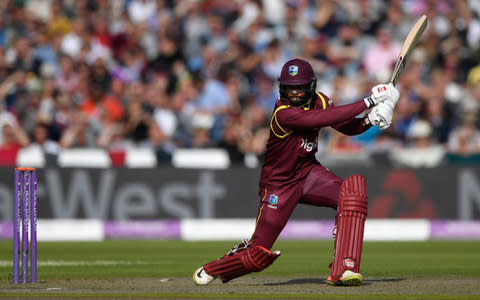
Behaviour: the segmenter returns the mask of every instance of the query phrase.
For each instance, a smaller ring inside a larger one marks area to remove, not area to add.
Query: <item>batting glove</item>
[[[392,122],[393,116],[393,110],[390,105],[387,104],[383,102],[381,102],[370,111],[367,116],[369,121],[374,125],[378,127],[382,130],[389,128]]]
[[[399,98],[400,94],[398,90],[390,83],[388,84],[381,84],[377,85],[372,88],[372,95],[364,99],[365,103],[366,103],[368,108],[370,108],[380,103],[387,102],[388,100],[390,106],[394,109]]]

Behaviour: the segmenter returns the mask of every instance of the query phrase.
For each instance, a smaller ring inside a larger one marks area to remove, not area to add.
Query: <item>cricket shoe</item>
[[[213,281],[216,277],[208,275],[205,271],[203,267],[199,267],[193,274],[193,280],[196,285],[207,285]]]
[[[363,277],[360,273],[356,273],[349,270],[346,270],[338,280],[333,281],[330,275],[326,281],[326,282],[331,285],[336,286],[359,286],[361,285],[363,281]]]

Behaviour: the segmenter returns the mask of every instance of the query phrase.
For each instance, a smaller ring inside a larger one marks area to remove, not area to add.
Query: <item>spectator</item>
[[[282,44],[288,49],[289,55],[293,57],[300,57],[303,49],[301,40],[304,38],[313,38],[318,34],[312,23],[313,12],[317,9],[308,2],[310,1],[303,1],[291,0],[286,2],[286,6],[284,26],[285,29],[278,34]]]
[[[175,10],[177,15],[182,18],[185,36],[183,53],[193,61],[197,59],[201,56],[201,50],[207,39],[209,32],[208,23],[204,15],[201,11],[201,3],[197,1],[181,1]]]
[[[87,25],[85,20],[81,18],[76,18],[73,22],[72,31],[67,34],[63,36],[60,46],[62,53],[70,56],[75,59],[80,55],[81,49],[85,46],[84,43],[85,36],[89,34],[87,31]]]
[[[139,38],[136,33],[136,28],[134,24],[128,19],[123,18],[117,21],[120,24],[116,25],[119,27],[116,32],[112,32],[111,43],[113,57],[118,60],[120,59],[125,51],[134,50],[140,48],[140,42]]]
[[[357,80],[362,62],[362,58],[366,52],[367,45],[361,37],[359,28],[354,24],[343,24],[338,29],[338,34],[329,41],[328,54],[328,59],[333,68],[339,73],[344,74],[352,80]]]
[[[62,36],[69,33],[72,29],[72,23],[70,19],[65,16],[62,5],[64,3],[58,0],[54,0],[51,4],[51,14],[50,19],[47,23],[48,31],[48,38],[54,39],[58,36]]]
[[[353,1],[352,0],[353,4],[349,11],[350,12],[351,20],[358,24],[360,29],[364,35],[371,36],[375,35],[377,29],[380,25],[382,21],[382,15],[384,14],[385,6],[385,2],[381,1],[361,0],[359,1]],[[398,6],[397,9],[401,9]]]
[[[229,156],[230,160],[233,165],[243,165],[245,161],[245,152],[244,145],[242,145],[242,135],[245,131],[240,122],[236,121],[233,119],[227,122],[223,132],[223,136],[218,145],[218,147],[226,150]]]
[[[369,166],[370,162],[367,149],[364,147],[351,136],[344,135],[332,130],[328,130],[329,136],[327,145],[323,151],[317,153],[317,154],[325,165],[330,167],[339,166]]]
[[[402,42],[408,34],[410,30],[414,23],[412,22],[417,20],[411,20],[405,21],[405,16],[401,8],[401,4],[395,4],[401,1],[397,1],[393,3],[389,3],[386,9],[386,18],[384,26],[388,27],[392,35],[392,39],[398,42]]]
[[[31,42],[28,38],[20,37],[13,41],[13,47],[9,48],[5,54],[6,60],[10,67],[16,70],[22,70],[26,72],[33,72],[38,73],[39,67],[39,61],[35,57]]]
[[[480,82],[480,64],[477,65],[471,69],[470,70],[467,76],[467,83],[472,86],[479,82]]]
[[[139,52],[134,50],[124,51],[121,56],[120,60],[120,64],[114,67],[112,71],[113,77],[119,79],[125,83],[131,83],[139,80],[142,71],[144,67],[144,61],[142,56]]]
[[[212,140],[210,131],[214,125],[215,121],[213,115],[198,112],[193,115],[192,124],[193,130],[191,140],[192,138],[192,142],[191,147],[194,148],[210,148],[215,146]]]
[[[19,125],[10,123],[5,121],[1,126],[1,134],[2,138],[0,144],[0,165],[7,166],[15,166],[17,154],[20,149],[29,145],[30,141],[27,135]]]
[[[152,147],[155,152],[156,158],[157,158],[157,162],[162,163],[170,162],[172,157],[173,148],[171,143],[169,137],[164,134],[160,127],[155,124],[151,124],[153,125],[149,127],[149,139]]]
[[[220,80],[204,78],[201,74],[194,74],[194,87],[197,93],[196,97],[192,103],[193,112],[198,114],[210,116],[214,123],[209,126],[199,126],[203,129],[207,129],[211,130],[212,137],[216,143],[221,135],[222,129],[223,131],[224,116],[228,111],[231,104],[231,100],[224,83]]]
[[[71,126],[74,122],[76,111],[73,104],[73,99],[68,93],[57,91],[54,95],[54,109],[53,114],[51,118],[51,124],[55,131],[58,132],[59,137],[56,137],[55,140],[59,140],[64,131]]]
[[[244,152],[249,155],[249,159],[255,158],[254,159],[255,164],[263,160],[266,148],[266,146],[269,134],[269,119],[267,119],[267,115],[261,107],[254,103],[253,103],[245,108],[244,116],[243,117],[246,124],[244,125],[245,129],[241,136],[241,149],[244,149]]]
[[[264,110],[265,115],[270,114],[279,95],[277,90],[273,88],[275,81],[271,79],[271,78],[260,72],[256,77],[255,86],[256,88],[254,92],[253,97],[257,105]]]
[[[79,79],[79,75],[75,70],[76,65],[72,57],[65,55],[61,55],[60,60],[59,71],[56,80],[56,86],[63,92],[65,92],[71,95],[77,90],[80,78]]]
[[[401,46],[396,41],[392,41],[390,32],[386,27],[382,27],[377,30],[376,36],[377,38],[374,44],[367,49],[364,60],[365,69],[368,76],[379,79],[385,79],[386,74],[390,74],[394,66],[400,52]]]
[[[312,33],[305,36],[298,42],[301,46],[299,52],[299,57],[306,60],[311,62],[313,69],[316,74],[328,76],[328,63],[329,43],[328,38],[324,35],[317,35]]]
[[[44,22],[46,22],[50,20],[51,16],[51,7],[52,1],[50,0],[30,0],[26,2],[25,8],[26,12],[33,14],[35,18],[37,18]]]
[[[73,120],[73,124],[65,130],[59,142],[60,146],[63,148],[93,148],[97,146],[96,140],[98,133],[92,125],[90,124],[88,116],[82,113],[78,113]]]
[[[233,28],[238,32],[243,32],[254,22],[260,17],[263,8],[262,1],[254,0],[247,0],[241,2],[239,12],[239,16],[233,24]]]
[[[182,51],[179,46],[179,42],[176,37],[170,37],[172,36],[158,34],[158,52],[157,56],[153,59],[151,63],[151,67],[154,72],[165,72],[169,74],[173,73],[173,67],[176,63],[185,61]]]
[[[168,104],[168,97],[165,92],[159,92],[154,86],[151,90],[151,94],[149,98],[152,99],[153,109],[153,119],[155,123],[164,134],[167,138],[171,138],[174,134],[177,129],[177,123],[178,125],[177,117],[171,109]]]
[[[98,14],[93,19],[93,36],[101,45],[110,49],[111,49],[111,39],[112,37],[108,30],[108,22],[107,24],[108,19],[106,19],[104,15]]]
[[[434,141],[432,137],[432,128],[429,122],[421,119],[415,121],[408,130],[408,139],[409,143],[407,147],[393,150],[391,153],[391,160],[398,165],[406,167],[435,167],[440,165],[444,159],[445,151],[444,147]]]
[[[477,118],[477,110],[470,110],[463,113],[462,124],[453,130],[450,134],[448,138],[448,149],[447,147],[449,153],[465,157],[480,154],[480,131],[475,125]]]
[[[207,18],[210,30],[209,44],[215,52],[220,53],[227,51],[229,47],[229,42],[226,36],[225,31],[225,25],[222,16],[212,15]]]
[[[150,128],[153,125],[151,113],[149,112],[147,107],[142,104],[141,99],[136,98],[130,100],[128,104],[126,112],[124,136],[135,146],[139,146],[143,145],[148,144],[148,139]]]
[[[290,58],[288,53],[285,50],[278,39],[273,39],[266,47],[265,51],[263,53],[261,63],[261,70],[269,77],[273,80],[276,80],[278,76],[285,61],[286,61]]]
[[[18,127],[18,123],[16,117],[11,113],[7,111],[0,110],[0,128],[2,128],[5,126],[3,125],[8,125],[11,127],[10,128],[14,128]],[[0,133],[0,144],[3,144],[4,137],[3,134],[3,128],[2,130]],[[8,130],[10,129],[8,128],[4,129],[7,130],[8,132],[12,132]]]
[[[448,140],[448,136],[453,126],[453,113],[447,103],[441,99],[433,98],[426,101],[422,102],[422,107],[421,114],[431,125],[433,130],[432,137],[441,144],[445,144]]]
[[[109,94],[112,98],[119,99],[123,106],[125,107],[127,103],[126,94],[126,89],[127,85],[119,79],[117,78],[112,78],[110,82],[110,87],[106,89],[108,90]]]
[[[101,123],[109,123],[119,121],[123,118],[124,114],[123,106],[119,100],[115,99],[110,96],[106,94],[102,87],[96,84],[92,84],[90,87],[90,92],[89,97],[83,100],[80,104],[80,111],[86,114],[90,118]]]
[[[57,156],[60,150],[60,145],[55,141],[50,138],[50,131],[49,124],[44,122],[38,122],[35,127],[33,131],[31,142],[28,148],[33,149],[39,149],[44,152],[46,156],[55,157]]]
[[[111,77],[104,60],[100,58],[97,58],[93,64],[90,69],[89,76],[89,80],[92,85],[97,86],[103,89],[103,92],[107,94],[110,87]]]
[[[142,22],[146,22],[148,18],[154,16],[157,8],[155,0],[133,0],[129,1],[128,8],[128,12],[129,16],[133,23],[138,24]]]
[[[6,27],[6,23],[3,15],[0,15],[0,47],[4,49],[7,44],[9,39],[9,29],[7,25]]]
[[[47,65],[52,66],[56,71],[58,67],[58,59],[56,50],[52,42],[49,37],[45,26],[42,26],[42,29],[39,29],[36,38],[35,45],[33,51],[33,56],[35,61],[41,66]]]
[[[336,5],[335,1],[330,0],[324,1],[320,0],[316,0],[317,9],[313,23],[318,32],[323,32],[330,37],[335,35],[336,30],[339,23],[337,19],[335,14],[336,10]]]
[[[27,78],[26,74],[23,70],[19,70],[14,72],[3,81],[0,85],[0,99],[4,99],[2,105],[4,106],[5,110],[14,113],[20,119],[24,114],[24,109],[28,102],[28,92],[26,82],[27,84]]]

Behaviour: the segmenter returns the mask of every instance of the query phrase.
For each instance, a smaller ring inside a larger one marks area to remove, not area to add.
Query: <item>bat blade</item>
[[[395,86],[407,62],[408,58],[411,53],[425,30],[427,26],[428,22],[426,15],[422,15],[412,28],[406,38],[402,46],[399,57],[397,60],[390,82]]]

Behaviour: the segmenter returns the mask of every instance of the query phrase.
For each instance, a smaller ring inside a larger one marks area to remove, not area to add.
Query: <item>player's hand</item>
[[[389,105],[387,103],[381,102],[371,110],[371,111],[367,116],[370,122],[374,125],[378,127],[382,130],[389,128],[392,122],[393,116],[393,108]]]
[[[398,90],[390,83],[388,84],[381,84],[377,85],[372,88],[372,95],[364,99],[366,103],[368,108],[371,108],[379,103],[388,102],[389,106],[394,109],[399,98],[400,94]]]
[[[377,85],[372,88],[372,96],[371,96],[377,104],[383,102],[390,102],[390,106],[395,109],[396,103],[397,103],[400,96],[400,94],[398,90],[394,87],[392,83],[388,83],[390,84],[381,84]]]

